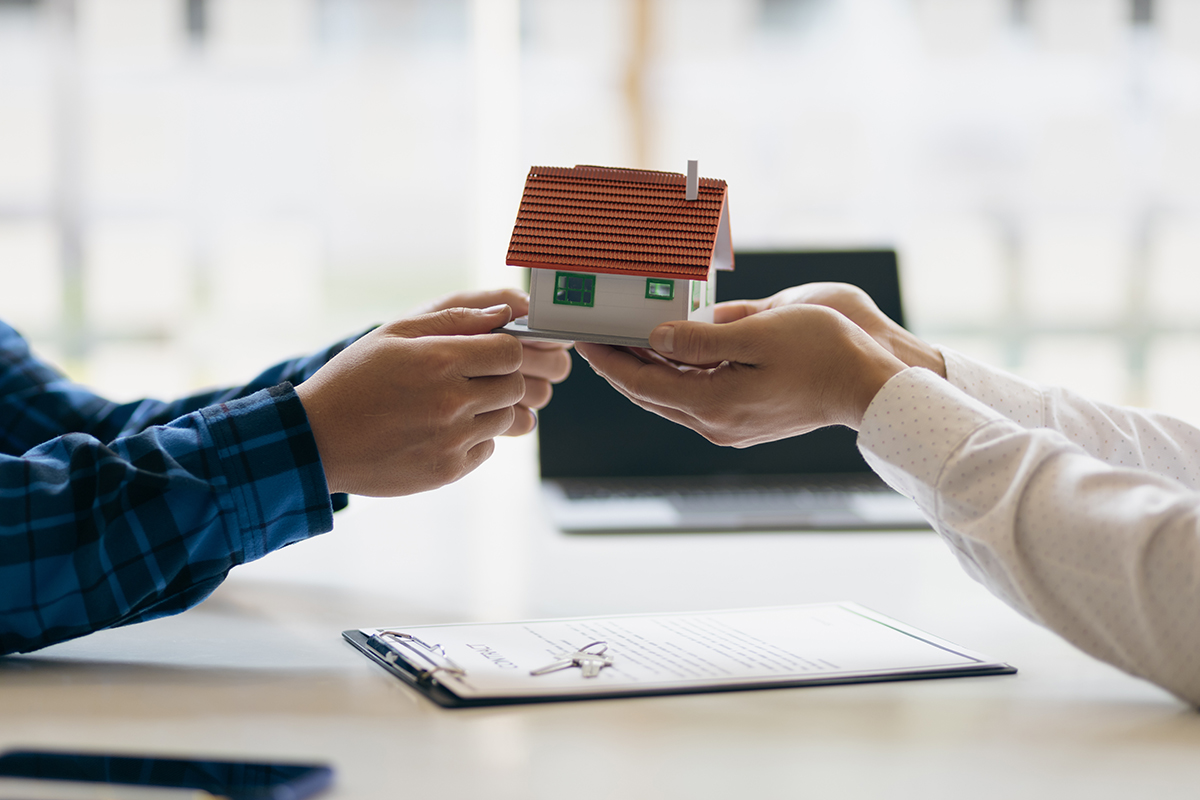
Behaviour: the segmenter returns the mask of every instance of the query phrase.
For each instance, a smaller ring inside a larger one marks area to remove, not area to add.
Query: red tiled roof
[[[686,175],[679,173],[583,166],[571,168],[533,167],[528,174],[506,261],[508,265],[641,275],[706,279],[711,262],[727,186],[726,181],[700,177],[698,200],[685,200]]]

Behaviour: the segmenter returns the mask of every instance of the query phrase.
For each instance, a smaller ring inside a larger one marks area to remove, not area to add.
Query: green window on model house
[[[690,283],[692,284],[691,301],[691,310],[694,311],[698,310],[701,304],[701,301],[703,289],[700,281],[694,280]]]
[[[558,304],[592,307],[594,305],[595,275],[559,272],[556,273],[553,303]]]
[[[646,284],[645,297],[648,299],[672,300],[674,296],[674,281],[664,279],[648,278]]]

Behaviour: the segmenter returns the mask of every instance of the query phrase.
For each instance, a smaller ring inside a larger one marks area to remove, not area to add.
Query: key
[[[576,666],[576,660],[572,657],[567,657],[558,660],[546,666],[530,672],[530,674],[536,676],[546,674]]]
[[[612,665],[613,661],[612,657],[602,656],[598,657],[588,657],[579,660],[583,678],[592,678],[598,676],[603,667]]]
[[[612,656],[605,655],[607,648],[606,642],[596,641],[588,644],[573,653],[563,655],[557,660],[544,667],[530,672],[534,676],[542,675],[578,666],[581,670],[582,677],[589,678],[597,677],[605,666],[612,666],[614,660]]]

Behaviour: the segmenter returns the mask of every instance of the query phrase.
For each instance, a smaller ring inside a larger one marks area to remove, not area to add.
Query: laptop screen
[[[870,472],[856,447],[856,432],[842,427],[827,428],[797,437],[743,449],[719,447],[690,430],[635,406],[600,378],[574,350],[571,377],[555,388],[553,401],[539,413],[539,448],[543,479],[677,477],[769,476]],[[815,281],[837,281],[855,284],[869,293],[883,312],[903,326],[897,258],[893,250],[862,251],[758,252],[736,253],[735,271],[718,273],[717,300],[765,297],[790,286]]]

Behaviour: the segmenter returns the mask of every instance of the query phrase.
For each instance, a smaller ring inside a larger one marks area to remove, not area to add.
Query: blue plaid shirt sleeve
[[[278,365],[241,388],[202,393],[171,403],[150,400],[121,405],[103,400],[33,357],[21,336],[0,322],[0,654],[32,650],[94,631],[177,613],[205,599],[234,566],[332,528],[332,502],[306,414],[292,385],[305,379],[350,341],[342,342],[318,355]]]

